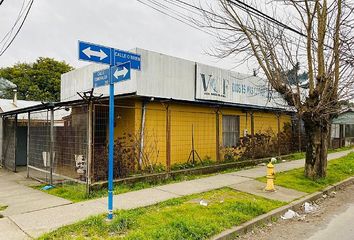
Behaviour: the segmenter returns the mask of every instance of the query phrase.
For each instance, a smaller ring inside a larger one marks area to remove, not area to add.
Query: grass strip
[[[245,168],[231,168],[220,171],[216,173],[204,174],[198,174],[180,175],[172,177],[174,178],[162,179],[148,182],[126,183],[119,183],[114,185],[114,194],[120,194],[147,188],[173,183],[191,180],[206,177],[224,173],[234,172],[239,170],[253,168],[251,167],[247,167]],[[44,190],[46,193],[60,197],[69,200],[73,202],[78,202],[85,201],[90,199],[94,199],[107,196],[107,188],[104,188],[97,190],[92,191],[88,196],[86,193],[86,187],[84,184],[70,183],[65,183],[61,185],[57,185],[53,188],[49,190]],[[288,161],[301,159],[305,157],[305,153],[301,152],[293,154],[287,158]],[[329,150],[329,154],[330,153],[338,152],[348,150],[354,147],[342,147],[344,148],[333,149]],[[40,190],[44,185],[34,186],[33,188]],[[299,174],[295,175],[298,176]]]
[[[328,186],[336,183],[346,179],[354,175],[354,153],[352,152],[346,156],[336,159],[332,160],[328,162],[327,171],[327,177],[320,179],[314,181],[304,176],[304,168],[300,168],[280,173],[276,173],[275,184],[284,187],[289,188],[308,193],[312,193],[323,189]],[[256,179],[260,181],[266,182],[266,178],[264,177]]]
[[[305,157],[305,152],[296,152],[292,154],[285,159],[288,160],[295,160],[304,159]],[[344,147],[333,149],[329,149],[328,151],[329,155],[330,153],[334,153],[342,151],[346,151],[354,148],[352,147],[354,146],[346,146],[348,147]]]
[[[34,189],[40,190],[46,193],[60,197],[69,200],[73,202],[79,202],[91,199],[94,199],[107,196],[107,188],[104,188],[97,190],[92,191],[88,196],[86,193],[86,185],[82,184],[74,183],[65,183],[60,185],[56,185],[55,187],[48,190],[42,190],[42,187],[46,185],[33,186]],[[177,175],[172,178],[155,180],[155,181],[146,182],[126,183],[118,183],[114,184],[114,194],[120,194],[128,192],[135,191],[143,189],[162,185],[179,182],[197,179],[223,173],[232,172],[240,170],[240,168],[231,168],[233,169],[228,169],[216,173],[204,174]]]
[[[94,216],[75,224],[63,227],[53,232],[44,235],[39,238],[40,240],[59,239],[77,239],[132,239],[136,240],[159,239],[182,239],[186,240],[207,239],[214,235],[219,233],[224,230],[240,224],[260,215],[287,204],[283,202],[271,200],[245,193],[239,192],[229,188],[224,188],[207,192],[169,200],[149,207],[127,210],[116,211],[114,220],[107,223],[105,215]],[[209,204],[206,206],[201,206],[198,202],[202,199]]]

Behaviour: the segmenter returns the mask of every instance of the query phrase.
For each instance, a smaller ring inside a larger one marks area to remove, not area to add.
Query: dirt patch
[[[300,216],[290,220],[278,219],[276,222],[270,223],[265,226],[257,228],[243,236],[236,238],[238,240],[271,240],[283,239],[292,240],[304,240],[309,238],[315,232],[325,227],[335,215],[345,211],[351,203],[352,205],[354,201],[354,185],[351,185],[336,192],[332,192],[329,196],[326,195],[315,202],[319,207],[319,209],[311,213],[306,214],[303,210],[298,212]]]

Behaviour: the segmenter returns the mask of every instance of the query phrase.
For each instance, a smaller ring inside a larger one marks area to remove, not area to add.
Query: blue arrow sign
[[[119,63],[131,62],[131,67],[132,69],[141,70],[141,55],[125,51],[120,50],[118,49],[114,49],[114,65],[119,65]]]
[[[110,83],[109,77],[110,75],[110,68],[94,72],[93,75],[93,87],[95,88],[107,85]]]
[[[114,83],[119,82],[130,79],[131,67],[131,63],[129,62],[125,62],[127,63],[123,63],[116,66],[111,67],[111,81]]]
[[[92,62],[107,64],[111,64],[111,48],[99,45],[81,41],[79,41],[79,60],[91,61]]]

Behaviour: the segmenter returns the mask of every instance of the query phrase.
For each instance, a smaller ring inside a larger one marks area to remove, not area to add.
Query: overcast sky
[[[86,41],[126,50],[137,47],[212,65],[228,69],[232,69],[235,65],[231,59],[221,61],[206,54],[206,50],[211,47],[214,41],[209,35],[188,26],[149,8],[135,0],[35,0],[31,11],[20,33],[11,46],[0,59],[0,67],[9,66],[17,62],[30,62],[41,56],[64,60],[75,67],[79,67],[89,63],[77,61],[77,45],[78,40]],[[5,0],[0,7],[0,40],[13,25],[24,0]],[[251,73],[252,69],[243,66],[235,69],[244,73]]]

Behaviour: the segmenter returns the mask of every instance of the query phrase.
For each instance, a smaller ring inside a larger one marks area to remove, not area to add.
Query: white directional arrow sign
[[[111,77],[113,82],[118,82],[130,79],[130,73],[131,67],[130,62],[128,62],[112,67],[111,71],[112,77]]]
[[[101,61],[102,60],[106,58],[107,57],[108,57],[106,53],[100,49],[99,51],[95,51],[91,50],[91,47],[89,47],[81,51],[89,58],[93,57],[91,56],[99,57]]]
[[[114,77],[118,79],[119,76],[125,77],[128,72],[129,72],[127,68],[123,67],[124,68],[120,70],[116,69],[113,75],[114,75]]]
[[[93,62],[98,63],[111,65],[111,60],[113,50],[112,48],[86,42],[80,41],[79,42],[79,59],[81,60]]]

